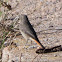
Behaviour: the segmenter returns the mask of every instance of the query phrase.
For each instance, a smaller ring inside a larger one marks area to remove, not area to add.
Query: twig
[[[34,61],[38,56],[39,55],[35,56],[33,60],[31,61],[33,62],[34,62]]]
[[[41,49],[41,48],[36,51],[37,54],[48,53],[60,51],[62,51],[62,46],[60,45],[58,46],[57,46],[45,49]]]
[[[6,39],[10,33],[10,32],[5,36],[4,40],[6,40]],[[3,45],[4,47],[3,43],[1,49],[3,49]]]
[[[0,1],[2,5],[2,6],[6,7],[10,10],[12,10],[11,6],[5,2],[2,1],[4,0],[0,0]]]
[[[0,62],[3,60],[1,59],[0,59]]]
[[[13,31],[15,30],[9,26],[3,25],[5,24],[0,23],[0,24],[4,29],[12,32],[16,32],[17,31]]]
[[[20,62],[21,62],[21,60],[22,52],[20,55]]]

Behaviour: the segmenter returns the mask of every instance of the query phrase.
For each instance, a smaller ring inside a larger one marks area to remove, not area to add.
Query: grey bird
[[[27,42],[28,40],[29,39],[36,42],[42,49],[46,49],[45,48],[40,42],[36,34],[36,33],[28,19],[27,15],[21,15],[20,18],[20,22],[21,20],[19,27],[19,29],[22,35],[25,39]]]

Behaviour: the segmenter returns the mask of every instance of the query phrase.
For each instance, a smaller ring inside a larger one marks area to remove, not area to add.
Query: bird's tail
[[[45,48],[41,43],[36,40],[32,38],[29,38],[34,41],[43,49],[45,49]]]

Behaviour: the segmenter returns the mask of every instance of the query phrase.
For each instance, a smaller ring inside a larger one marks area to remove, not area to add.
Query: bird
[[[27,42],[30,38],[30,40],[35,41],[42,49],[46,49],[45,48],[39,40],[35,31],[33,27],[29,21],[28,17],[26,16],[28,15],[21,14],[20,16],[20,20],[19,29],[22,35],[25,39]]]

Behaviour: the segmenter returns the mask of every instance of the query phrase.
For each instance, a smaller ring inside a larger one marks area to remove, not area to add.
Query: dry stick
[[[2,62],[2,59],[0,59],[0,62]]]
[[[6,7],[10,10],[12,10],[11,6],[5,2],[4,2],[1,0],[0,1],[2,5],[2,6]]]
[[[39,56],[38,55],[34,57],[35,58],[31,61],[34,62],[34,59],[35,59]]]
[[[20,55],[20,62],[21,62],[21,60],[22,52]]]
[[[4,39],[6,40],[6,39],[10,33],[11,32],[9,32]],[[3,45],[4,46],[3,44],[1,49],[3,49]]]
[[[56,33],[60,30],[62,30],[62,29],[46,29],[48,30],[43,30],[36,33],[40,34],[38,33],[45,34],[49,34]],[[46,33],[42,33],[40,32],[48,31],[49,30],[56,30],[56,32]]]
[[[4,29],[5,29],[12,32],[16,32],[16,31],[8,26],[7,26],[2,23],[0,23]]]

